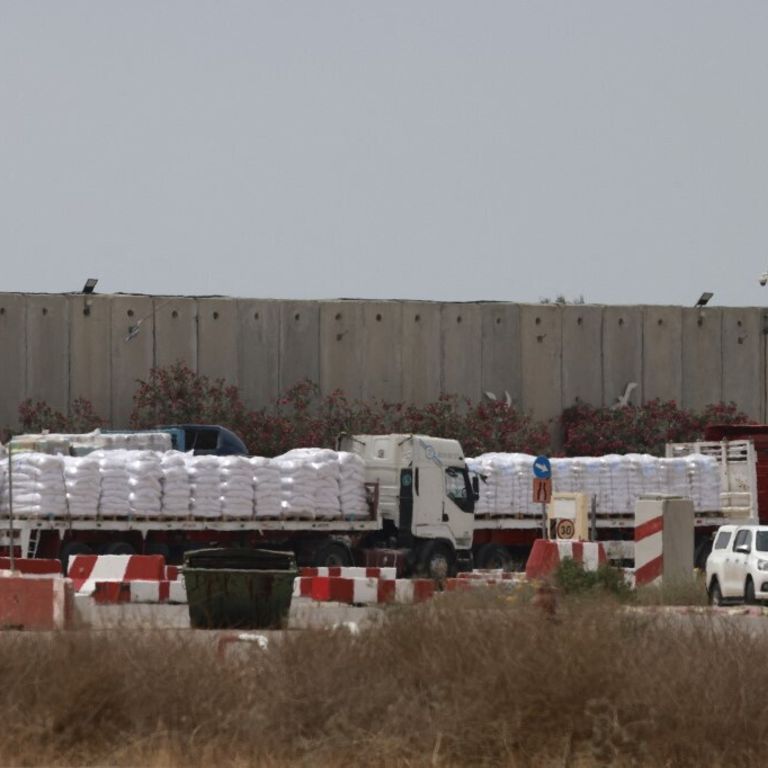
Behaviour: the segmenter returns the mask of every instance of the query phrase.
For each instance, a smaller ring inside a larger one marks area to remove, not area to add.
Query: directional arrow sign
[[[535,460],[533,466],[533,473],[535,478],[540,479],[550,479],[552,474],[551,469],[551,464],[549,458],[545,456],[538,456]]]

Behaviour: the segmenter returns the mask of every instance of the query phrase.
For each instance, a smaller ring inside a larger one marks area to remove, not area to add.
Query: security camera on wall
[[[768,272],[764,272],[759,278],[759,282],[761,286],[766,286],[767,283],[768,285]]]

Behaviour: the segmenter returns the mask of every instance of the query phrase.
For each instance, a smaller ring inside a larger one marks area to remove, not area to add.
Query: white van
[[[706,562],[706,583],[711,605],[718,605],[724,602],[741,602],[751,604],[768,599],[768,526],[754,524],[736,525],[731,524],[721,526],[716,533],[712,550]]]

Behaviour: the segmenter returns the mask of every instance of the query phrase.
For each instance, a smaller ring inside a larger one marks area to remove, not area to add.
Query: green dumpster
[[[298,575],[294,555],[288,552],[248,549],[207,549],[189,552],[185,554],[183,572],[187,594],[191,627],[196,628],[271,628],[281,626],[287,618],[291,600],[294,579]]]

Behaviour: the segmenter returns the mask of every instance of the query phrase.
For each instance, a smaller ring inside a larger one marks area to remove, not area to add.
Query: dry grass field
[[[9,765],[226,766],[413,766],[756,766],[764,764],[768,741],[766,706],[768,641],[721,624],[675,622],[629,612],[607,598],[565,599],[553,617],[532,605],[492,592],[444,597],[427,605],[392,610],[384,624],[352,637],[346,630],[290,632],[263,652],[255,647],[220,658],[214,645],[188,633],[126,632],[42,634],[0,633],[0,764]]]

